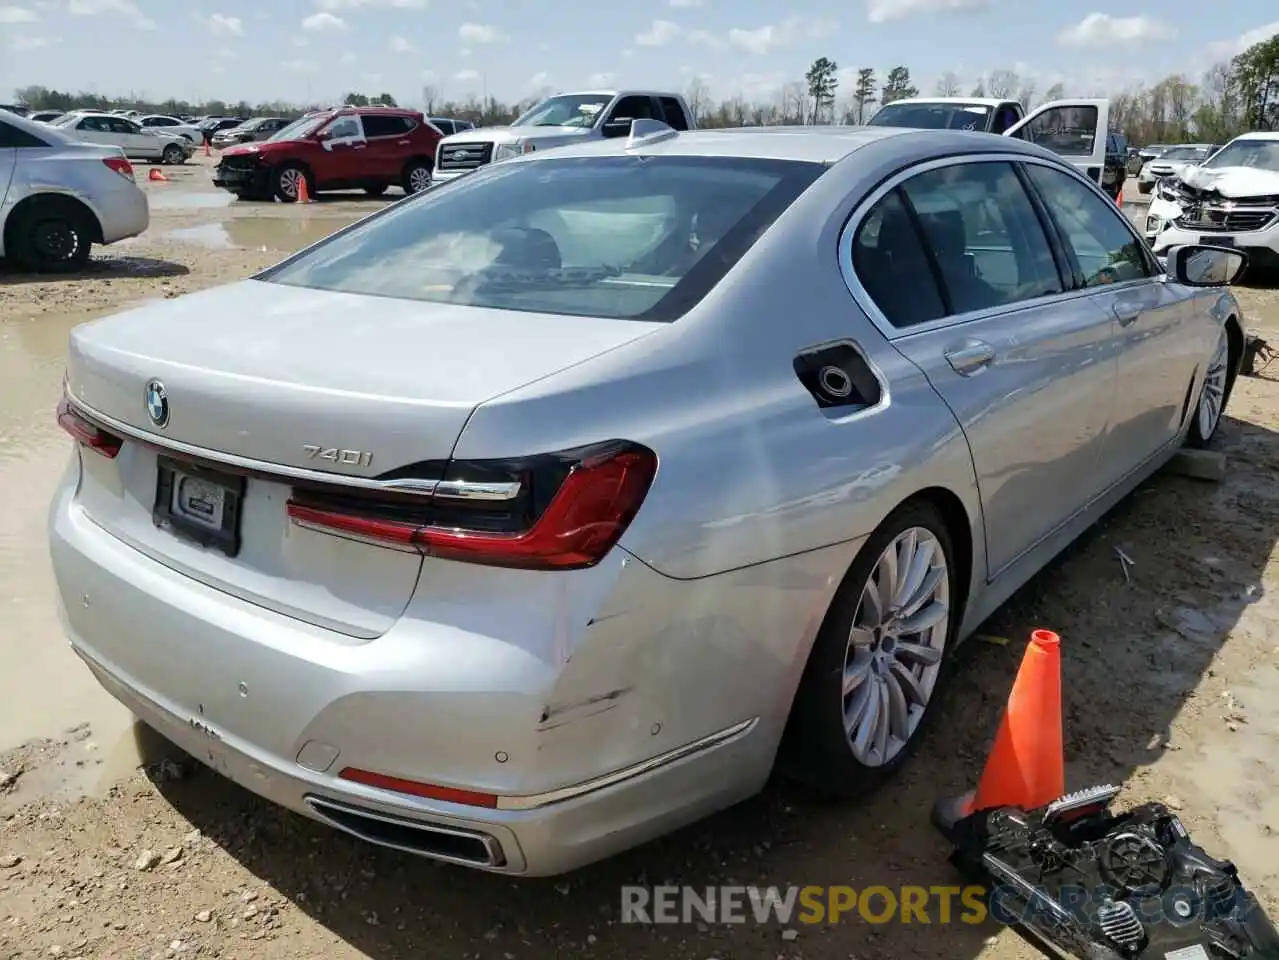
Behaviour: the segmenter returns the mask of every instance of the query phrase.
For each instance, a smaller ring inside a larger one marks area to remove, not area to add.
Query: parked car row
[[[73,111],[46,124],[84,142],[118,146],[130,158],[170,164],[181,164],[191,157],[196,148],[193,140],[162,125],[142,126],[139,122],[120,115],[85,111]]]
[[[90,142],[67,130],[0,112],[0,255],[21,268],[41,272],[70,272],[81,268],[89,257],[92,244],[108,244],[141,234],[150,225],[147,198],[135,181],[133,168],[120,145]]]

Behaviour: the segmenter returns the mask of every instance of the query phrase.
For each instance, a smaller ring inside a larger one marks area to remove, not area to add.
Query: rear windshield
[[[308,288],[518,311],[661,321],[676,320],[708,292],[790,204],[824,171],[824,165],[805,162],[714,157],[613,156],[582,158],[553,158],[499,163],[403,201],[258,276],[261,280]]]
[[[985,131],[991,108],[982,104],[916,103],[912,104],[889,104],[877,112],[869,121],[869,125],[926,129],[944,129]]]

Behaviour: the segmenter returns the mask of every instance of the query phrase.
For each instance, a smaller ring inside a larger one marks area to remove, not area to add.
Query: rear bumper
[[[103,236],[103,243],[108,244],[143,234],[149,226],[149,206],[146,195],[139,187],[122,178],[118,187],[113,184],[111,189],[99,191],[91,196],[91,204],[97,213]]]
[[[489,871],[532,876],[559,874],[654,838],[748,797],[766,781],[786,714],[785,669],[768,676],[724,676],[722,644],[731,640],[750,663],[752,640],[778,642],[774,625],[760,624],[760,637],[703,637],[695,624],[717,587],[666,580],[619,552],[569,588],[569,601],[543,615],[544,598],[527,574],[496,585],[504,598],[481,607],[464,599],[471,571],[434,570],[429,605],[414,601],[396,626],[375,641],[356,641],[238,600],[163,566],[101,530],[76,504],[78,460],[54,500],[48,527],[61,619],[72,646],[108,692],[195,758],[270,801],[376,843]],[[501,797],[493,808],[423,798],[342,779],[346,767]],[[807,620],[795,609],[793,647]],[[585,636],[567,625],[567,621],[587,623]]]

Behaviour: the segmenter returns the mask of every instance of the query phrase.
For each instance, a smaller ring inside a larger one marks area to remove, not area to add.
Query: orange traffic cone
[[[298,180],[297,197],[297,202],[303,204],[309,204],[314,202],[310,196],[308,183],[305,175],[300,175]]]
[[[149,169],[148,179],[153,182],[168,181],[169,178],[157,167],[153,167]]]
[[[959,820],[977,811],[1004,806],[1014,806],[1029,810],[1047,805],[1065,794],[1060,645],[1059,635],[1047,630],[1038,629],[1033,631],[1007,703],[994,743],[976,790],[960,797],[939,801],[933,812],[934,825],[948,835]]]

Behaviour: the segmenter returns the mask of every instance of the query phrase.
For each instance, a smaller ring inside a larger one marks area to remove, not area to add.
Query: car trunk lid
[[[212,587],[356,638],[377,637],[398,618],[410,596],[422,561],[416,552],[390,550],[290,524],[285,507],[296,486],[378,485],[386,474],[415,476],[413,465],[445,463],[476,405],[644,335],[654,324],[523,313],[318,291],[251,280],[81,325],[70,336],[67,396],[79,414],[125,440],[113,459],[85,449],[79,505],[97,524],[150,556]]]

